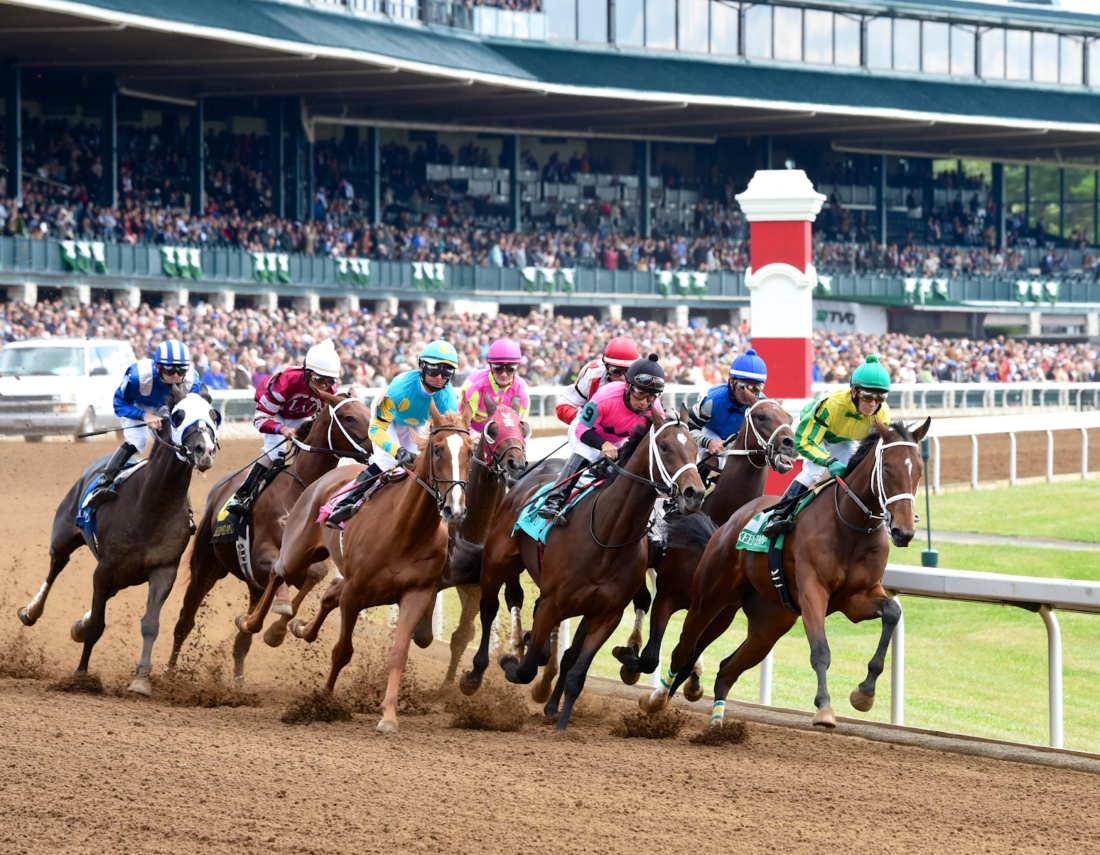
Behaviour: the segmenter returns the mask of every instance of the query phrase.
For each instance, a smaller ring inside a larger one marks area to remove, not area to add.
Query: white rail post
[[[568,617],[559,623],[558,642],[558,659],[559,663],[571,644],[571,620]]]
[[[436,596],[432,616],[432,626],[433,638],[440,640],[443,639],[443,594],[441,590]]]
[[[1046,469],[1046,479],[1048,483],[1054,481],[1054,439],[1052,430],[1047,430],[1047,446]]]
[[[1087,479],[1089,470],[1089,459],[1088,432],[1086,428],[1081,428],[1082,443],[1081,454],[1081,473],[1082,479]]]
[[[971,483],[972,489],[977,489],[979,481],[979,468],[978,445],[978,440],[977,435],[971,434],[972,450],[971,473]]]
[[[766,706],[771,706],[772,700],[772,686],[774,650],[771,650],[760,665],[760,675],[759,704]]]
[[[1009,432],[1010,453],[1009,470],[1009,480],[1011,486],[1015,486],[1017,482],[1017,444],[1015,432]]]
[[[891,723],[897,725],[904,725],[904,675],[905,641],[904,609],[893,634],[893,646],[891,664]],[[900,599],[896,594],[892,599],[901,607]]]
[[[931,438],[934,449],[933,474],[933,489],[936,494],[941,494],[940,476],[941,468],[940,439],[934,436]]]
[[[1046,626],[1048,638],[1049,717],[1050,745],[1055,748],[1063,749],[1063,697],[1062,674],[1062,653],[1060,627],[1056,615],[1046,604],[1040,607],[1040,614]]]

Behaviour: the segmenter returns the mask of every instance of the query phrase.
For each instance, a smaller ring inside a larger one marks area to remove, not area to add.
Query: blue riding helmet
[[[767,368],[763,359],[759,357],[754,349],[750,349],[740,355],[732,362],[729,372],[730,379],[737,379],[751,382],[764,383],[767,377]]]
[[[425,346],[419,356],[419,361],[434,364],[442,363],[457,368],[457,352],[453,346],[444,339],[438,339]]]
[[[176,339],[169,339],[162,342],[157,348],[154,355],[153,362],[158,365],[180,367],[185,369],[190,368],[191,363],[189,351],[186,345]]]

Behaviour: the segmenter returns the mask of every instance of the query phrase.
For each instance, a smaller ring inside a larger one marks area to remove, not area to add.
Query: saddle
[[[317,522],[331,527],[343,529],[347,523],[363,506],[388,485],[402,481],[408,478],[410,474],[404,467],[396,467],[382,473],[369,482],[359,482],[354,480],[339,491],[322,507],[319,513]],[[354,505],[349,515],[344,519],[338,522],[332,522],[328,519],[339,504],[346,498],[351,496],[360,490],[359,495],[353,499]]]
[[[250,521],[251,513],[241,516],[229,513],[225,508],[233,497],[231,493],[216,516],[214,530],[211,539],[211,543],[221,543],[237,541],[242,536],[246,536]],[[275,480],[279,474],[287,469],[288,465],[286,461],[281,460],[268,470],[258,485],[250,507],[254,508],[259,497]]]
[[[556,482],[551,481],[539,489],[522,509],[513,528],[512,534],[522,531],[530,536],[540,545],[544,545],[549,532],[555,523],[554,519],[545,519],[537,515],[544,505],[548,494],[556,486]],[[581,473],[574,483],[573,490],[564,504],[561,512],[564,516],[587,494],[604,483],[604,479],[590,469]]]
[[[98,559],[97,508],[88,507],[88,500],[97,487],[98,478],[92,478],[80,498],[75,520],[75,524],[81,531],[90,550]],[[134,461],[129,461],[110,484],[107,489],[115,491],[138,470],[148,464],[148,457]]]

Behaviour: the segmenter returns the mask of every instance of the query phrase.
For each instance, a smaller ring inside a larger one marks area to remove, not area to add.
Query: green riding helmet
[[[869,355],[863,364],[856,368],[852,374],[850,384],[852,388],[859,388],[877,391],[889,391],[891,386],[891,379],[888,371],[879,361],[877,355]]]

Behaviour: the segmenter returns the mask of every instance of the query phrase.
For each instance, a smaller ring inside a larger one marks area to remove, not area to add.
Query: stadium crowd
[[[657,351],[669,377],[678,383],[711,384],[721,381],[733,357],[746,348],[751,338],[747,323],[740,328],[691,326],[687,329],[653,322],[508,316],[418,316],[325,311],[309,314],[287,309],[266,313],[253,309],[219,310],[204,304],[169,310],[144,306],[134,309],[104,303],[66,309],[60,302],[44,302],[32,307],[14,303],[0,303],[0,343],[36,337],[86,336],[120,338],[131,342],[139,356],[149,354],[166,336],[184,339],[209,384],[217,388],[254,389],[279,366],[298,363],[311,343],[330,338],[337,342],[345,370],[344,382],[379,387],[414,361],[424,343],[444,335],[460,352],[459,382],[483,362],[490,342],[505,335],[519,342],[525,357],[520,372],[533,386],[571,383],[586,361],[597,356],[611,337],[622,334],[634,337],[642,351]],[[1042,344],[1002,337],[985,341],[899,335],[834,334],[814,332],[814,380],[842,384],[870,352],[879,355],[897,383],[1031,381],[1100,382],[1100,351],[1090,344]]]

